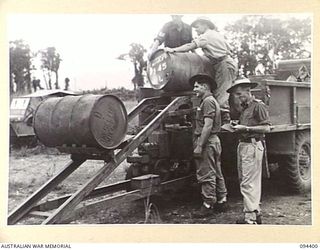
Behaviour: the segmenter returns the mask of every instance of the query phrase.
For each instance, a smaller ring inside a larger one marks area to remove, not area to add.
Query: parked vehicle
[[[266,136],[266,140],[269,164],[273,162],[278,164],[283,177],[287,184],[288,188],[294,191],[301,192],[310,191],[311,187],[311,121],[310,117],[311,111],[310,101],[311,93],[311,74],[310,69],[311,59],[300,59],[298,60],[288,60],[280,61],[275,75],[267,79],[263,76],[250,78],[260,83],[258,87],[253,92],[257,97],[263,100],[269,107],[269,111],[272,124],[271,131]]]
[[[14,144],[18,142],[27,141],[34,139],[35,135],[33,127],[33,121],[34,113],[38,105],[44,100],[53,97],[60,97],[68,95],[75,95],[75,93],[70,91],[56,90],[39,90],[39,91],[26,95],[12,98],[10,108],[10,143]]]

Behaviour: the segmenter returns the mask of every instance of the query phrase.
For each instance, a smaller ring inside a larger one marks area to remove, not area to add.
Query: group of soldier
[[[264,134],[270,130],[270,123],[268,111],[266,105],[252,95],[250,90],[258,85],[243,77],[238,77],[238,66],[231,56],[231,48],[223,35],[219,33],[213,22],[207,17],[199,17],[189,25],[182,21],[182,15],[172,15],[172,21],[165,24],[155,39],[150,49],[149,58],[160,45],[164,42],[164,50],[168,53],[175,53],[192,51],[198,48],[202,49],[203,53],[210,61],[215,73],[214,79],[209,74],[201,73],[191,77],[190,81],[197,96],[201,100],[200,105],[197,109],[196,122],[196,127],[194,135],[194,154],[197,164],[196,176],[201,188],[201,194],[203,202],[199,210],[193,212],[193,216],[197,218],[208,217],[217,212],[221,212],[227,210],[227,190],[221,167],[221,144],[217,134],[221,129],[221,124],[227,124],[234,132],[239,134],[239,142],[237,152],[237,165],[241,193],[243,197],[243,214],[235,222],[239,224],[262,224],[260,206],[261,194],[262,165],[264,150]],[[240,113],[238,123],[232,123],[229,114],[229,94],[233,97]],[[192,39],[192,28],[194,28],[198,36]]]

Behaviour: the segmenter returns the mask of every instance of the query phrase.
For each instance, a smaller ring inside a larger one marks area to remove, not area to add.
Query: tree
[[[131,50],[127,53],[122,54],[116,59],[124,60],[129,59],[133,63],[134,67],[134,76],[131,81],[134,85],[134,90],[136,90],[136,89],[144,86],[144,84],[143,71],[146,66],[146,62],[143,58],[146,51],[146,49],[140,44],[136,43],[132,43],[131,45],[130,43]]]
[[[41,67],[44,73],[45,79],[46,81],[46,75],[48,78],[48,83],[47,87],[48,89],[52,89],[52,73],[56,74],[55,75],[55,81],[54,86],[55,84],[55,89],[59,89],[59,81],[58,74],[60,63],[62,60],[59,53],[58,54],[55,47],[49,47],[44,50],[40,51],[41,55],[42,66]]]
[[[228,25],[225,29],[231,39],[231,45],[233,46],[238,58],[240,67],[244,72],[244,74],[254,74],[256,66],[260,63],[265,67],[274,68],[274,64],[277,59],[293,59],[304,58],[310,56],[310,52],[308,50],[311,44],[311,22],[310,18],[302,19],[304,20],[293,18],[283,20],[269,16],[262,16],[245,16],[231,25]]]
[[[30,72],[32,68],[31,55],[30,47],[25,41],[21,40],[10,41],[9,45],[10,47],[10,53],[9,57],[10,65],[10,94],[15,93],[15,92],[21,94],[27,93],[31,93],[31,74]],[[16,88],[13,88],[15,84]]]

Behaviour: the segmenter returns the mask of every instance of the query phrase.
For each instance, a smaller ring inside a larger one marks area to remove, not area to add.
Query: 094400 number
[[[304,244],[306,243],[298,245],[301,247],[299,248],[306,249],[314,249],[318,248],[318,244]]]

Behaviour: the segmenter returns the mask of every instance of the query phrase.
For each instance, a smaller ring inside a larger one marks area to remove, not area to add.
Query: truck
[[[311,188],[311,117],[310,119],[311,109],[310,101],[311,99],[311,58],[307,59],[300,59],[279,61],[274,75],[267,76],[256,76],[251,77],[251,81],[257,81],[260,85],[253,90],[253,94],[264,101],[268,106],[272,124],[270,133],[266,133],[267,154],[268,162],[278,164],[281,176],[286,183],[288,189],[294,192],[310,192]]]

